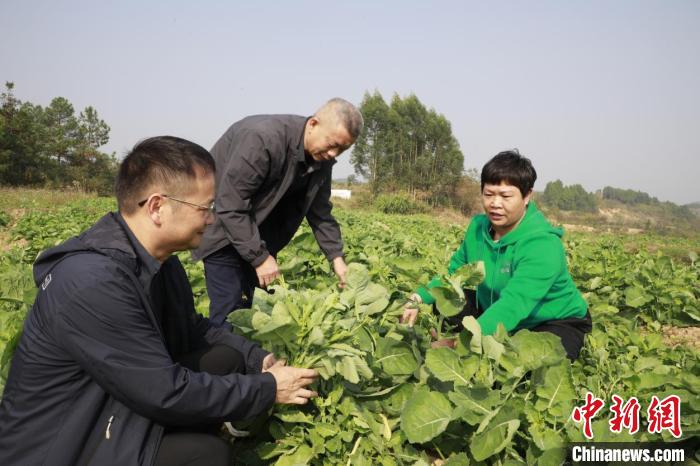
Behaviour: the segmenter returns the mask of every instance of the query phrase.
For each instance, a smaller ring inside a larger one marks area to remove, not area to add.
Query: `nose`
[[[206,212],[205,223],[206,225],[210,225],[214,223],[214,221],[215,215],[213,211],[209,210]]]

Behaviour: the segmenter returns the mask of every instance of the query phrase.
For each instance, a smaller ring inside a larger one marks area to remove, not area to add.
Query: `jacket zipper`
[[[110,430],[115,417],[113,414],[109,419],[105,433],[105,439],[109,440],[111,437],[111,432]]]

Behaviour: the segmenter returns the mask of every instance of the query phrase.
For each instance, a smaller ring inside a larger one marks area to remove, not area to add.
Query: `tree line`
[[[353,148],[351,161],[356,173],[365,179],[374,195],[384,192],[405,191],[414,196],[421,193],[424,200],[433,205],[449,203],[463,174],[464,157],[454,136],[449,121],[433,109],[426,108],[414,94],[401,98],[396,93],[388,104],[378,91],[366,93],[359,107],[364,119],[365,125]]]
[[[95,109],[89,106],[76,115],[73,105],[64,97],[55,97],[46,108],[29,102],[23,102],[14,95],[14,83],[6,82],[4,91],[0,96],[0,184],[10,186],[65,187],[69,186],[102,194],[112,193],[117,164],[116,157],[102,152],[98,149],[109,141],[110,128],[98,115]]]

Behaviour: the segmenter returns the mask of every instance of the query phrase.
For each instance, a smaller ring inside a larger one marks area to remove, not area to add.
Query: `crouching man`
[[[254,417],[268,410],[273,403],[305,404],[316,393],[306,388],[318,375],[311,369],[287,367],[249,340],[210,325],[208,320],[195,313],[193,296],[184,269],[173,252],[197,248],[205,228],[213,222],[214,162],[209,153],[198,145],[175,137],[155,137],[139,143],[120,165],[116,186],[119,212],[106,214],[91,229],[40,255],[33,269],[39,291],[14,357],[0,408],[0,464],[7,466],[37,464],[66,465],[229,465],[231,453],[229,445],[215,434],[223,422]]]

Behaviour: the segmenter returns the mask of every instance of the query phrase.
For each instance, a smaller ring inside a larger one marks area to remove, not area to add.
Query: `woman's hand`
[[[414,293],[409,299],[409,300],[404,307],[404,311],[400,319],[400,323],[408,324],[411,328],[413,326],[416,320],[419,311],[418,304],[422,303],[422,299],[419,294]]]

